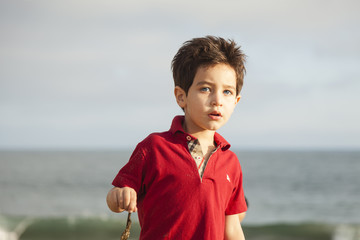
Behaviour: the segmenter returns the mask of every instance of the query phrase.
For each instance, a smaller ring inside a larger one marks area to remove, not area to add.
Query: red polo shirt
[[[209,159],[201,179],[195,162],[188,150],[187,141],[195,138],[183,131],[182,124],[184,117],[178,116],[174,118],[170,131],[151,134],[137,145],[129,161],[119,172],[112,184],[117,187],[132,187],[138,194],[138,200],[137,204],[139,220],[141,227],[141,234],[140,239],[165,239],[224,240],[225,215],[242,213],[247,210],[242,185],[242,171],[238,160],[235,154],[229,150],[230,144],[216,132],[214,140],[218,148]]]

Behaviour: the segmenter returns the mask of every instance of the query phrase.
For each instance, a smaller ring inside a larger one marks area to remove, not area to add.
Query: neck
[[[209,130],[200,129],[192,128],[192,127],[187,125],[185,120],[184,120],[183,127],[185,131],[186,132],[191,135],[198,139],[201,145],[205,147],[206,146],[214,146],[214,139],[215,131]]]

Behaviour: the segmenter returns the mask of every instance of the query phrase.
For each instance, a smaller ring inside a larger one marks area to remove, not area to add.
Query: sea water
[[[263,226],[279,226],[279,224],[306,225],[320,224],[324,226],[337,226],[332,235],[335,240],[337,232],[353,232],[353,238],[344,238],[338,237],[338,239],[356,239],[360,233],[358,227],[360,223],[360,151],[235,151],[240,161],[243,172],[243,182],[246,196],[249,202],[249,209],[243,224],[250,227]],[[91,219],[98,219],[97,226],[112,224],[102,222],[116,218],[125,219],[126,214],[115,214],[110,212],[106,205],[105,198],[113,179],[119,170],[127,161],[132,151],[125,151],[0,151],[0,226],[9,228],[27,219],[62,219],[68,223],[80,218]],[[25,225],[31,225],[28,220]],[[135,216],[132,221],[137,221]]]

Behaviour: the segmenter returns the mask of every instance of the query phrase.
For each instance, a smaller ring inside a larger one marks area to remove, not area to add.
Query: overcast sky
[[[0,148],[50,149],[73,148],[97,149],[106,148],[131,148],[150,133],[169,129],[172,118],[182,113],[173,96],[173,83],[170,64],[173,57],[183,42],[192,38],[211,35],[234,39],[247,55],[247,72],[241,100],[228,124],[219,131],[234,147],[246,149],[275,148],[295,149],[302,148],[317,148],[336,149],[351,148],[360,149],[360,13],[360,2],[355,0],[268,0],[132,1],[93,1],[89,0],[53,1],[26,1],[0,0]]]

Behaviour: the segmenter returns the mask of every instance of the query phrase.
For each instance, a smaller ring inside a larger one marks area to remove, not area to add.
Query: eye
[[[232,91],[228,90],[225,90],[224,93],[226,95],[232,95]]]
[[[208,87],[203,87],[199,90],[202,92],[210,92],[210,88]]]

